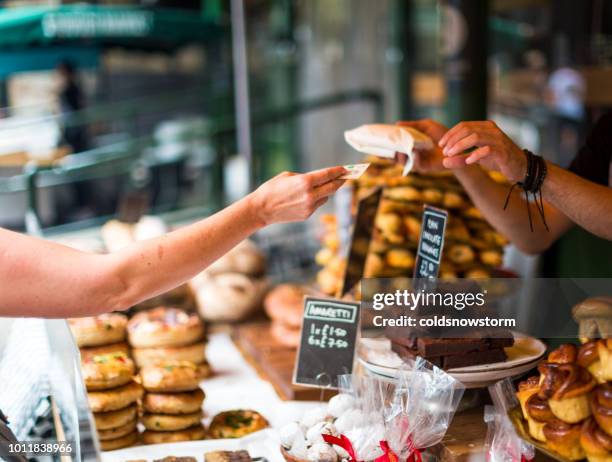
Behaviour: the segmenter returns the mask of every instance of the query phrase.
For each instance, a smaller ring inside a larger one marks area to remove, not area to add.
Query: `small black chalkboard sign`
[[[337,375],[352,374],[356,343],[360,317],[360,304],[333,299],[325,299],[306,297],[304,301],[304,309],[300,343],[294,372],[293,383],[299,385],[332,388],[338,388]]]
[[[446,224],[448,217],[448,212],[425,204],[421,226],[421,232],[417,252],[415,267],[414,278],[425,279],[437,278],[441,261],[444,242]]]

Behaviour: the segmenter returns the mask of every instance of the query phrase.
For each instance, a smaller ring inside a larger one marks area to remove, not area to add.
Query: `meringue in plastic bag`
[[[403,171],[404,176],[410,172],[414,163],[414,156],[413,149],[422,150],[433,149],[433,142],[427,135],[413,128],[402,126],[386,124],[369,124],[363,125],[351,130],[345,131],[344,136],[348,144],[358,151],[368,154],[394,159],[396,151],[407,154],[407,161]]]

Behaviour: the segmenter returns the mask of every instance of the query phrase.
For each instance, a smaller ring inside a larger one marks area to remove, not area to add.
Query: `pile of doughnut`
[[[207,321],[218,322],[236,322],[247,318],[261,308],[263,298],[268,286],[265,276],[266,266],[265,256],[251,240],[245,240],[231,250],[190,281],[189,285],[195,296],[197,307],[202,318]]]
[[[134,380],[135,368],[133,361],[128,357],[128,346],[125,342],[126,337],[127,317],[122,314],[112,313],[93,317],[70,319],[69,324],[81,353],[81,361],[82,374],[88,394],[88,401],[93,414],[102,450],[114,450],[132,445],[138,441],[137,425],[138,419],[138,410],[137,403],[143,395],[142,386]]]
[[[204,326],[197,314],[170,307],[158,307],[151,310],[140,312],[133,316],[127,324],[128,339],[131,346],[134,360],[140,371],[140,380],[145,391],[142,401],[142,413],[141,422],[145,428],[142,439],[145,444],[198,440],[205,438],[205,431],[202,425],[202,405],[205,396],[199,385],[201,379],[211,376],[211,370],[205,356],[205,333]]]
[[[587,458],[589,462],[612,462],[612,338],[594,340],[588,340],[580,346],[565,344],[550,353],[546,361],[539,364],[538,369],[540,376],[531,377],[519,384],[517,395],[529,434],[533,439],[542,443],[565,459],[574,461]]]
[[[440,279],[450,279],[461,277],[477,279],[490,277],[493,269],[501,267],[503,258],[503,249],[507,242],[506,238],[497,232],[488,224],[452,174],[421,174],[413,173],[401,177],[402,166],[385,159],[372,156],[364,160],[372,165],[354,184],[354,202],[370,194],[375,187],[384,186],[383,194],[375,221],[375,229],[366,263],[365,277],[396,277],[412,275],[415,261],[415,252],[418,244],[423,206],[425,204],[448,210],[449,214],[445,236],[445,242],[440,270]],[[338,293],[344,272],[345,260],[339,254],[340,240],[335,218],[327,215],[323,218],[324,228],[322,239],[322,249],[317,253],[316,262],[323,267],[317,276],[317,282],[323,292],[332,295]],[[501,181],[497,175],[493,174],[494,179]]]

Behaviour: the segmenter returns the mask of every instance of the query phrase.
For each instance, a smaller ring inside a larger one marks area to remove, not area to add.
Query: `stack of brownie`
[[[413,359],[420,356],[437,366],[446,370],[450,369],[504,361],[508,358],[503,348],[512,346],[514,341],[512,335],[509,331],[495,333],[495,338],[488,337],[481,331],[475,331],[465,338],[434,338],[410,336],[406,337],[391,337],[392,349],[403,359]]]

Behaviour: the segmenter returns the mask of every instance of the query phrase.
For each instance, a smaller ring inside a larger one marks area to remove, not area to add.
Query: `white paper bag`
[[[403,175],[407,175],[411,170],[414,162],[414,156],[413,149],[420,150],[427,150],[433,148],[433,142],[427,135],[413,128],[401,126],[384,124],[370,124],[361,126],[351,130],[345,131],[345,139],[349,145],[360,152],[387,158],[394,158],[396,152],[406,153],[407,157],[407,161],[403,171]]]

